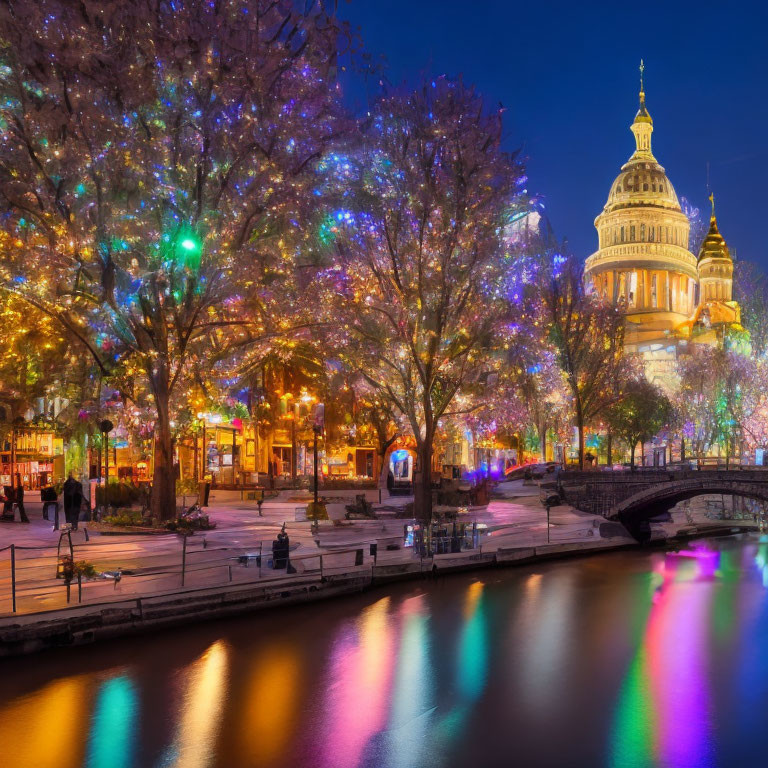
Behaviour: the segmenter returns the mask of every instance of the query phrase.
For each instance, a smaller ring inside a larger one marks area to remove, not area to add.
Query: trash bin
[[[202,507],[208,506],[209,502],[209,498],[211,483],[206,481],[207,482],[200,482],[199,485],[198,498],[199,496],[199,505]]]

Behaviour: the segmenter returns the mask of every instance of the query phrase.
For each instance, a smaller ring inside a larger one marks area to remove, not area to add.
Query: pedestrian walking
[[[69,472],[68,478],[63,487],[64,507],[66,521],[71,525],[73,530],[77,530],[79,517],[83,498],[83,491],[82,484],[74,478],[73,473]]]
[[[21,523],[30,523],[29,518],[27,517],[24,505],[24,488],[22,483],[20,474],[16,473],[16,486],[14,500],[16,506],[19,512]]]
[[[52,483],[51,485],[41,489],[41,500],[43,503],[43,508],[42,515],[45,520],[54,521],[54,529],[57,529],[56,520],[58,516],[58,495],[55,487]]]

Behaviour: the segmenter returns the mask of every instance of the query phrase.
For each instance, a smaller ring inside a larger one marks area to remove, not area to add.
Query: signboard
[[[764,448],[756,448],[755,453],[755,464],[758,466],[764,466]]]

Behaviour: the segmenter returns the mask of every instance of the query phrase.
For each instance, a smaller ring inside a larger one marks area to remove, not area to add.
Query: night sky
[[[644,58],[646,101],[654,122],[653,149],[679,195],[686,197],[708,217],[707,162],[721,231],[738,258],[757,261],[768,271],[765,192],[768,182],[768,7],[762,2],[628,2],[596,3],[494,0],[353,0],[340,4],[340,14],[358,28],[368,53],[385,58],[386,76],[392,83],[415,85],[421,75],[461,75],[480,89],[491,106],[501,102],[506,108],[506,144],[509,149],[520,148],[527,159],[529,191],[542,194],[557,237],[567,237],[572,251],[583,259],[597,247],[593,221],[604,205],[611,183],[635,147],[629,126],[637,109],[638,63]],[[376,92],[376,82],[366,85],[360,80],[346,85],[348,100],[361,110]]]

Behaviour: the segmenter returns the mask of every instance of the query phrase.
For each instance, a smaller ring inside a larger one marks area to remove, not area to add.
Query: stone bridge
[[[554,482],[542,485],[542,495],[556,491],[563,501],[584,511],[602,515],[608,519],[620,521],[633,532],[647,520],[669,510],[680,501],[701,495],[718,494],[745,497],[768,503],[768,467],[737,467],[728,469],[639,469],[635,471],[561,471]]]

